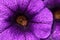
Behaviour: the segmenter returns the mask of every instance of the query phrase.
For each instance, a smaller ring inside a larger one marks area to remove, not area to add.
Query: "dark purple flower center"
[[[11,27],[19,31],[23,31],[21,32],[25,31],[29,31],[29,33],[31,28],[29,23],[30,23],[32,18],[33,18],[34,15],[30,16],[32,15],[28,14],[29,13],[25,11],[21,11],[23,10],[18,7],[16,10],[17,11],[14,11],[10,9],[13,14],[14,15],[9,16],[5,21],[9,23],[11,25],[8,27]]]

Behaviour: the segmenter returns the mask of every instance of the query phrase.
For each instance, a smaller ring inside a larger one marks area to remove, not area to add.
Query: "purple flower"
[[[0,40],[40,40],[40,38],[47,38],[50,34],[53,21],[53,17],[51,11],[47,8],[45,6],[43,2],[44,1],[38,0],[39,1],[35,0],[0,0]]]

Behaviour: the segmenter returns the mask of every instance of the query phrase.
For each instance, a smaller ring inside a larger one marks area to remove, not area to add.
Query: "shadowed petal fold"
[[[56,40],[60,40],[60,23],[57,22],[55,26],[56,27],[51,37],[51,39]]]

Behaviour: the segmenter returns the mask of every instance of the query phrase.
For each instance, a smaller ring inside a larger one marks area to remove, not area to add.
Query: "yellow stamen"
[[[55,14],[55,19],[60,19],[60,10],[58,11],[56,11]]]
[[[17,21],[17,23],[23,26],[26,26],[28,21],[27,20],[24,16],[19,16],[16,21]]]

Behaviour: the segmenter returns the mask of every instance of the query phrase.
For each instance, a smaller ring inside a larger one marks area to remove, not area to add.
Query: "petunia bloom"
[[[40,38],[47,38],[50,34],[53,22],[53,16],[51,11],[44,5],[43,1],[39,0],[38,1],[36,0],[0,0],[0,40],[40,40]]]

